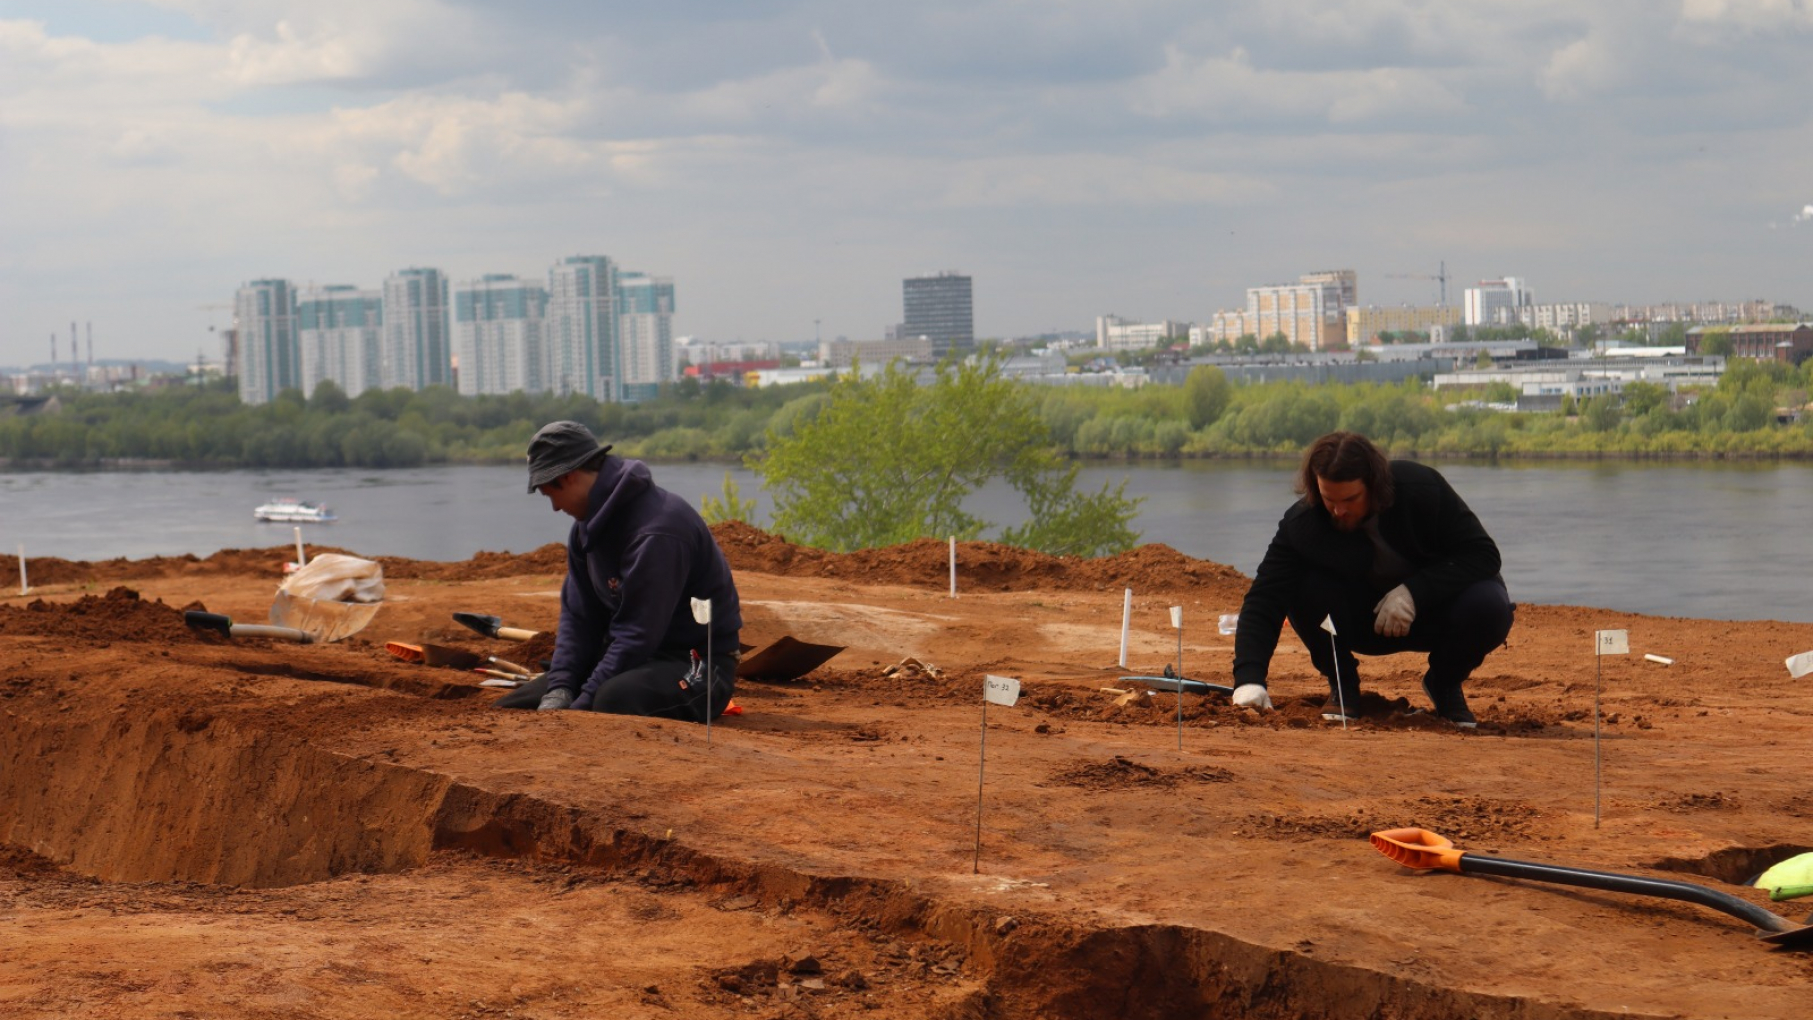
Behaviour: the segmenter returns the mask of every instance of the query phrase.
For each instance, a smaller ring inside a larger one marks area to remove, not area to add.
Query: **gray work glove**
[[[1405,585],[1399,585],[1387,593],[1375,607],[1375,632],[1386,637],[1402,637],[1408,633],[1415,616],[1416,610],[1413,598]]]
[[[1236,686],[1231,696],[1232,704],[1238,707],[1247,707],[1264,710],[1273,708],[1266,685],[1256,683],[1249,683]]]
[[[538,704],[538,711],[556,711],[570,708],[576,698],[571,690],[564,688],[553,688],[546,692]]]

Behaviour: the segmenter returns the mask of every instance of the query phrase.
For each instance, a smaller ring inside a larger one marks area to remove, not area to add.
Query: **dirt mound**
[[[1051,776],[1050,781],[1057,784],[1097,790],[1110,790],[1131,787],[1172,788],[1183,782],[1217,783],[1234,781],[1234,773],[1212,766],[1190,766],[1169,769],[1151,766],[1117,755],[1104,762],[1085,762],[1058,771]]]
[[[152,557],[136,560],[121,557],[102,561],[73,561],[50,557],[27,557],[28,581],[33,586],[115,582],[135,579],[198,575],[282,578],[283,564],[294,555],[291,547],[276,547],[269,550],[225,549],[203,558],[188,554],[172,557]],[[18,557],[0,555],[0,576],[17,577],[19,572]]]
[[[1142,590],[1208,589],[1215,594],[1242,595],[1249,580],[1233,567],[1188,557],[1163,544],[1146,545],[1116,556],[1089,558],[1056,556],[992,542],[961,542],[957,548],[958,586],[964,590],[1004,591],[1023,590],[1100,590],[1126,586]],[[716,524],[712,530],[733,569],[777,575],[847,578],[873,584],[942,585],[949,582],[950,552],[948,542],[927,538],[895,546],[840,554],[798,545],[739,521]]]
[[[50,603],[37,599],[22,608],[0,605],[0,635],[35,636],[66,638],[92,643],[116,641],[170,643],[196,641],[196,633],[185,625],[182,612],[160,602],[144,602],[136,591],[123,587],[116,587],[103,596],[85,595],[71,603]]]
[[[535,574],[564,574],[566,569],[566,552],[563,544],[552,543],[527,553],[521,554],[481,551],[468,560],[452,562],[414,560],[390,556],[371,557],[383,567],[386,578],[449,581],[474,581]]]

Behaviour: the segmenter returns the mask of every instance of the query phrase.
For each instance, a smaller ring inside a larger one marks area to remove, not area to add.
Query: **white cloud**
[[[1681,19],[1686,25],[1733,29],[1752,32],[1784,28],[1813,27],[1813,3],[1808,0],[1682,0]]]
[[[1155,119],[1202,118],[1214,123],[1250,123],[1278,117],[1349,124],[1459,112],[1466,107],[1465,99],[1427,71],[1403,68],[1378,68],[1364,71],[1280,72],[1257,68],[1245,48],[1237,48],[1224,56],[1200,57],[1166,45],[1164,67],[1132,84],[1132,106],[1136,111]]]

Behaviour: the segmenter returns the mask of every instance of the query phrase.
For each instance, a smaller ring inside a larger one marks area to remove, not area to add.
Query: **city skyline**
[[[1801,107],[1813,74],[1797,57],[1813,34],[1813,8],[1769,0],[1686,0],[1671,5],[1278,0],[1228,3],[925,4],[870,10],[819,2],[662,8],[545,0],[319,0],[306,6],[265,0],[0,0],[0,366],[46,362],[52,333],[70,361],[70,322],[92,329],[97,359],[213,359],[236,289],[254,279],[375,287],[399,266],[436,266],[451,280],[538,273],[553,257],[624,250],[687,285],[673,330],[714,341],[876,339],[900,319],[900,281],[954,266],[975,280],[977,337],[1089,329],[1099,316],[1205,322],[1256,286],[1286,283],[1318,265],[1354,268],[1363,304],[1433,305],[1443,264],[1452,305],[1475,281],[1522,277],[1549,300],[1632,304],[1761,298],[1813,307],[1813,136]]]

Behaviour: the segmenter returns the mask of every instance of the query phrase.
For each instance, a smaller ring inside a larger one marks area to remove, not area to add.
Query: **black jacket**
[[[649,468],[641,462],[607,455],[591,492],[589,517],[572,525],[567,546],[568,572],[561,592],[561,613],[547,686],[577,691],[574,708],[587,708],[599,683],[645,663],[659,654],[682,655],[695,648],[703,658],[707,650],[707,627],[694,621],[691,598],[711,600],[710,644],[713,656],[736,652],[741,624],[739,599],[727,561],[702,517],[687,501],[653,484]]]
[[[1290,605],[1305,575],[1316,570],[1349,582],[1361,596],[1383,597],[1385,591],[1370,591],[1374,545],[1363,533],[1337,531],[1327,510],[1299,501],[1286,511],[1259,566],[1240,611],[1233,664],[1234,685],[1263,684]],[[1404,582],[1420,612],[1448,602],[1475,582],[1499,577],[1501,565],[1500,552],[1473,512],[1436,470],[1412,461],[1391,461],[1394,504],[1378,516],[1379,530],[1386,542],[1413,565],[1415,572]]]

